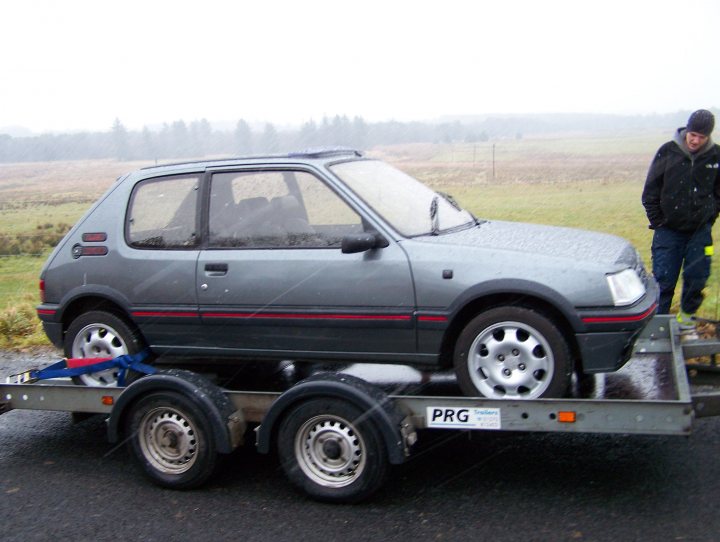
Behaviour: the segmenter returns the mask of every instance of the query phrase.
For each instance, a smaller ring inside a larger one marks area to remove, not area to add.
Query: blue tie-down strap
[[[145,349],[135,354],[129,354],[111,358],[85,359],[81,358],[73,359],[64,359],[43,369],[30,371],[28,381],[32,381],[48,379],[73,377],[118,368],[118,386],[124,386],[129,369],[144,374],[154,374],[157,369],[142,362],[150,355],[150,349]]]

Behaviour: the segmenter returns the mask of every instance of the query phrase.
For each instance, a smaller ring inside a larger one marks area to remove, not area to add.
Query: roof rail
[[[310,148],[302,151],[289,153],[287,157],[304,158],[321,158],[346,155],[351,155],[360,157],[364,155],[361,151],[347,147],[319,147],[317,148]]]
[[[224,161],[237,160],[237,158],[231,157],[226,158],[221,158],[203,159],[183,161],[171,162],[164,163],[147,166],[140,168],[142,170],[148,170],[157,168],[161,168],[178,166],[182,166],[198,164],[202,164],[210,162],[220,162]]]
[[[143,167],[141,170],[145,170],[157,168],[198,164],[213,162],[222,162],[238,160],[268,159],[289,158],[323,158],[348,155],[362,157],[364,153],[355,149],[344,147],[321,147],[317,148],[312,148],[301,151],[284,154],[277,154],[255,155],[228,157],[172,162]]]

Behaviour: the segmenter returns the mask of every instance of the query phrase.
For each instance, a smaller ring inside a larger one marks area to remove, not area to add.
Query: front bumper
[[[576,335],[581,357],[582,369],[585,374],[592,373],[613,372],[618,370],[630,359],[634,343],[642,328],[632,332],[627,331],[598,333],[589,333]]]
[[[656,313],[659,290],[654,280],[649,280],[648,289],[645,296],[632,307],[622,309],[582,311],[580,316],[585,329],[575,334],[581,358],[582,370],[586,373],[612,372],[617,370],[621,367],[630,359],[635,341],[643,329],[652,319]]]

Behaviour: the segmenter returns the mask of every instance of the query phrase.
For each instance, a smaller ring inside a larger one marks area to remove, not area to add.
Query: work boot
[[[678,322],[680,334],[680,340],[683,342],[693,340],[698,340],[699,336],[696,329],[696,324],[695,315],[686,313],[681,310],[676,317],[676,321]]]

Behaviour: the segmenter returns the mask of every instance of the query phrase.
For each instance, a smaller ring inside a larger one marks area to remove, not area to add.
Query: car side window
[[[209,233],[209,247],[214,248],[340,248],[343,235],[350,233],[362,231],[362,219],[339,196],[314,175],[303,171],[273,170],[220,173],[213,175],[210,194]]]
[[[197,176],[183,176],[148,179],[137,184],[134,189],[130,201],[126,222],[126,237],[128,244],[136,248],[153,249],[180,249],[197,247],[199,240],[197,224],[198,220],[197,208],[199,180]]]

